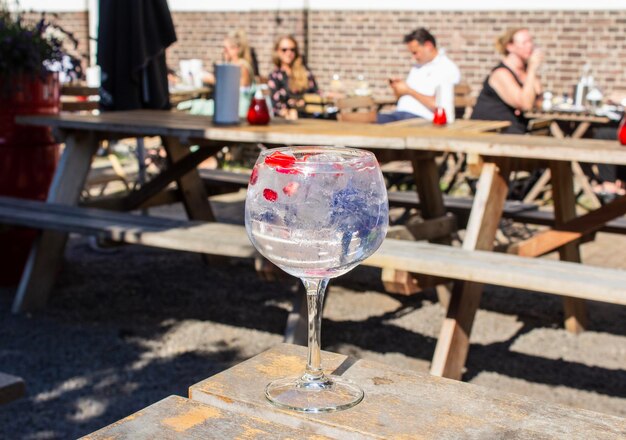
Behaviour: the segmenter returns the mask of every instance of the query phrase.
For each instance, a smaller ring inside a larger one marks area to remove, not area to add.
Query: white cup
[[[93,87],[98,88],[101,84],[101,71],[100,66],[97,65],[86,68],[86,83],[88,87]]]

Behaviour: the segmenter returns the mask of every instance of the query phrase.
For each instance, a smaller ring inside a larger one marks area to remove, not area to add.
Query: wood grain
[[[360,385],[365,391],[365,399],[350,410],[320,415],[277,410],[265,399],[263,389],[273,379],[299,374],[303,371],[306,359],[306,348],[282,344],[190,387],[190,398],[225,410],[260,417],[270,422],[302,429],[314,429],[316,433],[335,438],[411,438],[434,439],[479,438],[535,438],[568,439],[575,438],[614,439],[626,436],[626,419],[578,409],[555,405],[498,390],[435,377],[374,362],[349,358],[335,353],[322,352],[322,365],[326,372],[334,372]]]
[[[119,440],[123,439],[144,440],[160,439],[167,440],[194,439],[238,439],[261,440],[307,438],[313,438],[315,433],[289,427],[284,425],[266,420],[255,415],[247,415],[208,405],[177,396],[170,396],[123,419],[86,436],[82,437],[83,440]],[[320,440],[329,438],[322,436],[314,436]]]

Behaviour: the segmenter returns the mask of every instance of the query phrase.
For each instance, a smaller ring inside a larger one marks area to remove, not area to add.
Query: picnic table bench
[[[263,143],[267,145],[340,145],[366,148],[411,161],[422,213],[427,220],[449,222],[441,191],[435,158],[438,153],[474,153],[483,156],[485,161],[470,215],[463,244],[464,254],[455,254],[459,259],[446,260],[443,269],[433,275],[462,279],[467,282],[455,283],[433,361],[432,374],[460,379],[469,348],[469,336],[481,293],[481,283],[502,283],[511,270],[503,271],[505,255],[492,256],[497,262],[492,273],[479,265],[470,275],[462,270],[469,260],[480,260],[478,250],[491,251],[502,214],[508,188],[507,182],[510,172],[520,160],[548,163],[555,181],[555,225],[560,230],[542,233],[520,248],[526,256],[541,255],[549,249],[558,250],[562,260],[581,262],[577,241],[626,211],[626,202],[617,200],[584,217],[576,218],[571,166],[571,161],[626,164],[626,150],[615,142],[506,135],[489,135],[428,127],[388,127],[372,124],[340,123],[328,121],[276,121],[268,126],[248,126],[224,127],[212,125],[207,117],[160,111],[131,111],[97,115],[21,116],[19,122],[37,125],[50,125],[66,141],[66,147],[51,188],[48,203],[76,205],[99,139],[114,136],[161,136],[171,167],[123,200],[113,201],[108,205],[115,209],[129,210],[136,209],[158,196],[174,181],[190,218],[201,221],[214,221],[205,188],[196,166],[209,155],[230,143]],[[61,258],[67,234],[46,230],[34,245],[14,302],[14,312],[44,304]],[[623,271],[612,272],[604,285],[587,284],[600,269],[578,266],[558,266],[578,275],[587,274],[587,281],[579,279],[584,287],[567,285],[567,277],[562,276],[564,289],[555,288],[564,298],[566,329],[579,332],[585,328],[586,315],[583,295],[589,299],[598,299],[606,292],[611,292],[611,301],[620,301],[624,291],[616,291],[610,285],[623,277]],[[416,254],[409,269],[419,274],[429,271],[429,249],[405,247],[420,243],[407,243],[400,245]],[[514,287],[529,288],[530,272],[536,272],[539,279],[547,280],[554,274],[543,271],[547,263],[542,260],[536,266],[530,261],[522,263],[527,270]],[[403,269],[396,264],[397,255],[392,255],[382,268]],[[197,151],[190,153],[187,145],[201,145]],[[444,237],[434,240],[447,245],[451,239]],[[500,274],[498,279],[490,279],[496,271]],[[377,255],[384,255],[385,244]],[[484,270],[487,275],[476,275]]]
[[[514,200],[506,200],[502,212],[502,217],[521,223],[555,227],[555,214],[551,211],[539,210],[539,205]],[[218,192],[218,187],[223,191],[235,191],[248,187],[249,173],[219,169],[205,169],[198,169],[199,176],[207,186],[207,192],[211,190]],[[459,221],[459,227],[465,225],[471,211],[474,199],[470,197],[443,195],[444,205],[447,211],[454,214]],[[390,206],[419,209],[422,207],[418,194],[413,191],[388,191],[388,198]],[[626,218],[620,217],[611,220],[601,226],[600,231],[611,233],[626,234]]]
[[[453,279],[522,289],[622,305],[626,305],[626,271],[622,270],[583,266],[569,262],[532,259],[492,252],[476,251],[430,243],[391,239],[386,239],[380,249],[362,264],[383,269],[401,270],[444,280]],[[143,245],[181,251],[238,258],[256,258],[258,254],[250,242],[243,226],[210,222],[178,220],[57,204],[6,197],[0,197],[0,224],[22,226],[68,233],[91,235],[118,242]],[[285,339],[291,342],[306,342],[306,315],[296,303],[287,320]]]
[[[380,249],[362,264],[368,266],[382,268],[394,268],[444,278],[470,281],[606,302],[615,304],[626,305],[626,270],[587,266],[563,261],[531,259],[500,253],[467,250],[462,248],[423,242],[392,239],[386,239]],[[189,221],[87,208],[0,196],[0,224],[21,226],[54,231],[95,236],[112,241],[174,250],[239,258],[253,258],[259,254],[250,242],[243,226],[213,222]]]
[[[25,383],[23,379],[17,376],[0,372],[0,405],[7,403],[22,397],[25,395]]]
[[[190,387],[189,399],[171,396],[132,415],[86,436],[85,440],[171,438],[235,438],[258,439],[306,438],[359,439],[418,438],[426,439],[491,438],[612,439],[623,438],[626,434],[626,420],[619,417],[549,403],[499,390],[439,378],[413,371],[407,371],[376,362],[355,359],[331,352],[322,352],[322,364],[327,372],[333,372],[353,381],[364,389],[364,400],[349,410],[323,414],[308,414],[277,409],[264,398],[264,386],[274,379],[302,373],[307,351],[302,347],[282,344]]]

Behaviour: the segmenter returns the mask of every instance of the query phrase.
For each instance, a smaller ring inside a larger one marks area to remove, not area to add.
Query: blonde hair
[[[515,34],[523,30],[528,30],[524,27],[519,27],[517,28],[512,28],[508,29],[505,33],[499,36],[496,40],[495,46],[497,51],[504,56],[508,55],[509,53],[507,49],[507,45],[513,42]]]
[[[308,83],[308,75],[301,56],[300,55],[297,42],[293,36],[289,35],[282,35],[275,42],[274,49],[273,62],[277,68],[281,68],[281,61],[278,55],[278,52],[281,41],[288,40],[294,44],[295,50],[295,57],[291,66],[291,73],[289,76],[289,88],[294,92],[301,92],[307,89]]]
[[[250,64],[248,65],[252,65],[252,60],[251,51],[249,46],[247,34],[245,30],[241,29],[237,29],[228,33],[225,39],[227,42],[238,48],[238,57],[244,60]]]

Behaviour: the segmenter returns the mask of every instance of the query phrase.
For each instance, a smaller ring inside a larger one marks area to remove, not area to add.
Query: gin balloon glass
[[[305,412],[328,412],[350,408],[361,401],[364,395],[360,387],[341,377],[325,374],[321,368],[320,339],[322,305],[328,280],[346,273],[376,251],[385,238],[388,225],[388,205],[386,189],[378,163],[374,155],[366,150],[326,147],[287,147],[267,150],[260,154],[252,173],[248,187],[245,211],[246,230],[252,242],[260,253],[284,271],[301,279],[306,289],[308,309],[308,357],[305,372],[300,376],[276,380],[267,385],[265,393],[268,400],[279,407]]]

